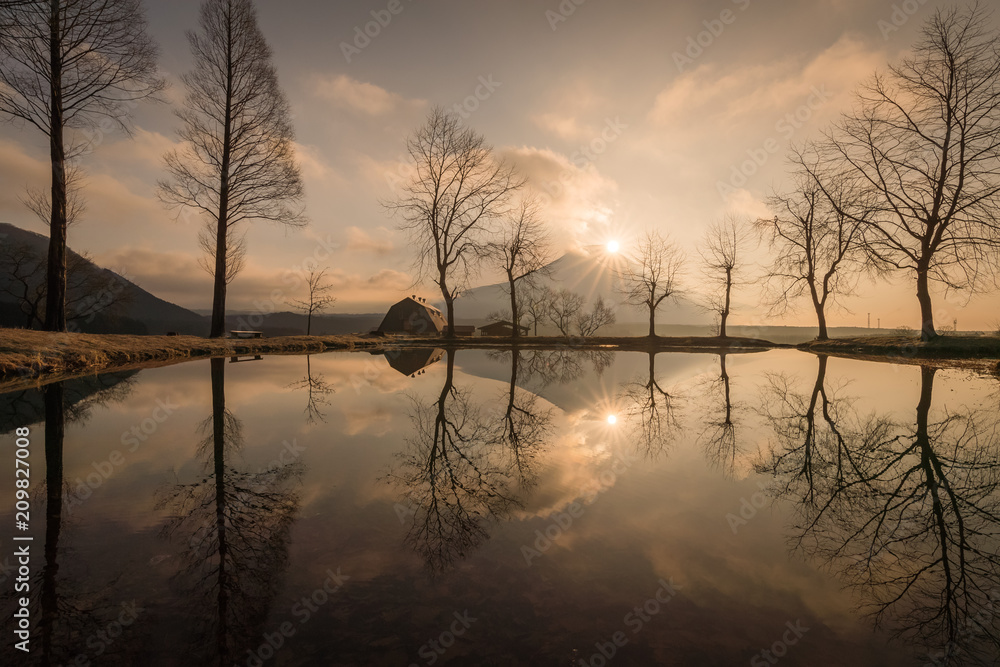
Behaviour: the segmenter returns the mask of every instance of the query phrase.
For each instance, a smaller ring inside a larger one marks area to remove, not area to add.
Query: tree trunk
[[[215,632],[221,663],[228,662],[228,650],[226,626],[229,601],[228,541],[226,519],[226,494],[225,489],[226,473],[225,464],[226,442],[225,358],[212,358],[211,363],[211,377],[213,412],[213,467],[215,487],[216,532],[218,555],[217,601],[219,622]]]
[[[217,229],[212,323],[210,337],[216,338],[225,336],[225,324],[227,285],[227,256],[228,210],[230,186],[230,175],[232,143],[232,112],[234,67],[232,49],[232,17],[227,15],[227,73],[222,162],[220,168],[220,187],[219,214],[217,224]]]
[[[655,307],[650,305],[649,310],[649,329],[648,336],[652,338],[656,336],[655,329]]]
[[[210,337],[215,338],[223,337],[225,333],[226,295],[227,291],[226,274],[227,269],[226,262],[227,235],[228,225],[225,221],[227,214],[226,198],[228,197],[228,188],[225,184],[227,179],[223,178],[224,192],[217,227],[215,272],[214,281],[213,308]]]
[[[508,278],[510,289],[511,312],[512,316],[511,320],[512,324],[512,337],[516,339],[519,335],[519,317],[515,289],[516,282],[511,273],[508,270]]]
[[[721,338],[726,338],[727,334],[726,327],[731,305],[732,269],[727,268],[726,273],[725,296],[723,309],[720,314],[721,318],[720,325],[720,332],[719,334]]]
[[[824,309],[822,305],[817,303],[815,306],[819,329],[819,333],[816,340],[824,341],[829,339],[828,334],[827,322]]]
[[[59,18],[60,0],[51,0],[49,45],[50,51],[50,154],[52,173],[49,242],[46,275],[46,294],[45,331],[66,331],[65,307],[66,289],[67,195],[66,187],[63,104],[62,93],[61,26]]]
[[[922,341],[928,341],[937,337],[933,319],[933,310],[929,287],[928,272],[926,268],[918,268],[917,273],[917,296],[920,307],[921,319],[920,337]]]
[[[311,335],[311,326],[312,310],[310,309],[307,315],[307,331],[306,335],[308,336]]]
[[[455,329],[454,306],[454,301],[450,294],[447,294],[445,298],[446,304],[447,327],[445,334],[445,338],[451,339],[456,337]]]
[[[49,665],[52,654],[52,639],[55,625],[59,617],[57,583],[58,567],[58,557],[63,501],[63,459],[65,420],[64,387],[60,381],[46,386],[42,391],[45,411],[45,426],[44,447],[45,459],[46,507],[43,581],[41,588],[41,634],[43,663]]]

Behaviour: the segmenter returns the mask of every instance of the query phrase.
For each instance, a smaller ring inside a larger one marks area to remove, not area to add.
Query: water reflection
[[[741,467],[740,464],[747,452],[738,434],[740,423],[739,415],[744,409],[741,404],[733,402],[731,380],[727,367],[727,354],[719,354],[719,375],[707,383],[705,398],[707,406],[700,438],[707,458],[710,464],[721,471],[728,478],[733,478]]]
[[[222,667],[251,646],[256,647],[287,564],[289,534],[300,504],[296,488],[302,468],[294,462],[279,462],[254,472],[237,468],[234,463],[245,443],[242,421],[225,406],[225,359],[211,359],[212,414],[198,428],[203,437],[197,445],[197,458],[203,462],[204,476],[198,481],[177,484],[161,490],[157,509],[165,509],[170,515],[162,534],[182,545],[181,557],[183,564],[176,581],[189,606],[185,615],[191,624],[188,635],[201,663],[216,662]]]
[[[306,355],[306,376],[287,386],[291,389],[299,390],[304,389],[306,393],[307,401],[304,411],[307,424],[313,425],[319,422],[326,423],[326,414],[325,409],[330,403],[329,396],[336,391],[321,373],[314,374],[311,365],[311,355]]]
[[[796,393],[787,377],[773,376],[764,400],[778,446],[760,462],[759,469],[773,475],[775,496],[795,503],[797,519],[792,528],[795,547],[828,566],[847,585],[860,594],[865,609],[879,626],[884,626],[905,641],[919,642],[936,664],[961,665],[993,664],[1000,649],[1000,491],[1000,416],[993,410],[950,406],[944,411],[931,411],[936,369],[923,366],[915,421],[907,425],[877,412],[861,413],[850,399],[839,399],[826,387],[826,357],[820,357],[816,380],[808,395]]]
[[[489,538],[491,524],[505,519],[519,506],[518,481],[530,475],[530,452],[538,443],[539,427],[524,442],[520,428],[525,422],[522,417],[533,413],[518,413],[513,397],[509,405],[511,418],[498,430],[494,419],[472,398],[472,392],[457,387],[454,380],[456,351],[447,350],[445,380],[435,402],[429,404],[421,397],[413,395],[410,415],[413,435],[406,439],[406,449],[396,455],[396,461],[387,479],[403,492],[402,503],[413,517],[405,540],[423,559],[430,572],[437,574],[446,570]],[[516,360],[512,367],[516,375]]]
[[[655,352],[648,352],[648,374],[623,384],[619,392],[626,414],[635,425],[637,446],[649,456],[654,457],[664,453],[670,445],[682,432],[682,422],[679,410],[679,405],[682,399],[678,389],[673,388],[668,392],[657,378],[655,372]]]
[[[14,649],[12,641],[4,642],[3,654],[7,664],[25,664],[25,657],[31,664],[54,665],[74,661],[81,653],[81,638],[93,637],[121,613],[109,602],[117,576],[104,580],[80,567],[76,553],[65,544],[64,528],[68,520],[63,511],[67,505],[64,469],[64,444],[67,424],[86,424],[95,409],[126,400],[134,388],[133,373],[125,373],[48,384],[37,390],[13,392],[0,397],[3,415],[1,432],[9,433],[18,428],[42,422],[44,426],[43,452],[45,476],[32,503],[33,508],[44,498],[44,513],[33,512],[34,518],[43,517],[44,533],[41,568],[35,570],[32,580],[30,604],[31,616],[37,620],[37,637],[32,645],[36,647],[28,656]],[[123,641],[105,648],[105,664],[128,664],[136,644]],[[11,589],[3,592],[6,602],[15,602]],[[38,474],[38,463],[31,471]]]

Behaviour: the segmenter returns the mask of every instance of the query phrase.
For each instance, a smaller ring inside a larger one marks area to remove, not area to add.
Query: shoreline
[[[943,336],[927,343],[900,336],[889,336],[811,341],[796,345],[775,343],[760,339],[733,337],[567,337],[555,336],[527,337],[516,340],[504,337],[442,339],[363,335],[297,336],[251,339],[211,339],[192,336],[143,336],[112,334],[53,333],[15,329],[0,329],[0,390],[44,384],[66,378],[112,371],[162,366],[197,359],[225,356],[313,354],[339,350],[382,351],[403,348],[486,349],[563,349],[653,352],[724,353],[748,353],[776,349],[797,349],[809,353],[893,363],[917,363],[934,361],[940,364],[997,371],[994,360],[1000,360],[1000,337]]]

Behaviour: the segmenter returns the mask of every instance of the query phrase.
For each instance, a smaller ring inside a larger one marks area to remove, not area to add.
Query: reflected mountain
[[[816,382],[809,394],[796,394],[786,377],[773,378],[764,403],[772,406],[767,415],[776,436],[775,448],[759,463],[759,470],[773,475],[773,495],[794,504],[797,518],[793,527],[793,542],[800,551],[824,563],[861,597],[863,608],[879,627],[887,629],[904,642],[925,647],[932,665],[994,665],[1000,650],[1000,416],[996,411],[963,407],[932,410],[935,368],[921,367],[920,394],[914,422],[905,425],[878,414],[861,415],[848,400],[838,400],[825,386],[826,359],[821,356]]]
[[[293,463],[274,465],[256,472],[241,470],[233,464],[244,444],[243,424],[225,405],[225,359],[211,359],[212,415],[201,424],[197,456],[202,460],[205,472],[202,479],[161,490],[158,507],[171,513],[162,534],[183,545],[183,568],[175,577],[190,605],[185,616],[191,620],[192,647],[198,656],[197,664],[229,665],[250,647],[256,648],[288,560],[288,537],[300,503],[295,489],[302,467]]]
[[[588,371],[588,363],[597,380],[614,361],[614,352],[600,350],[578,350],[570,348],[560,348],[553,350],[537,350],[524,353],[523,368],[526,383],[529,379],[536,379],[541,389],[554,384],[564,385],[581,379]]]
[[[134,388],[139,370],[92,375],[60,382],[68,422],[81,422],[88,419],[92,408],[123,401],[129,396]],[[0,435],[8,434],[17,428],[43,422],[47,417],[44,395],[44,390],[31,388],[0,394]]]
[[[406,449],[398,454],[386,480],[400,489],[403,503],[413,518],[405,541],[423,558],[432,575],[445,571],[489,538],[491,524],[504,520],[520,505],[517,488],[522,480],[530,480],[532,460],[548,429],[548,413],[536,413],[533,402],[516,389],[519,355],[512,358],[512,377],[506,410],[497,425],[497,419],[474,402],[471,393],[454,385],[455,350],[446,352],[446,372],[444,384],[435,401],[429,404],[419,397],[412,397],[411,419],[413,435],[406,440]]]
[[[624,404],[624,412],[635,429],[637,447],[651,457],[662,455],[674,440],[683,431],[678,408],[681,398],[674,389],[669,392],[662,387],[655,374],[655,352],[648,352],[648,374],[622,385],[619,392],[619,398]]]

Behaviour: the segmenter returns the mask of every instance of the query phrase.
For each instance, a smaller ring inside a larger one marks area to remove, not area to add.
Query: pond
[[[0,604],[12,630],[18,613],[30,618],[29,654],[16,649],[19,637],[6,633],[3,664],[124,665],[956,665],[995,664],[1000,651],[1000,382],[970,371],[820,357],[794,350],[731,354],[411,349],[403,351],[210,360],[72,380],[0,396],[0,431],[7,463],[0,529]],[[18,531],[13,489],[16,435],[26,433],[30,455],[30,526]],[[30,577],[18,577],[16,550],[28,545]]]

